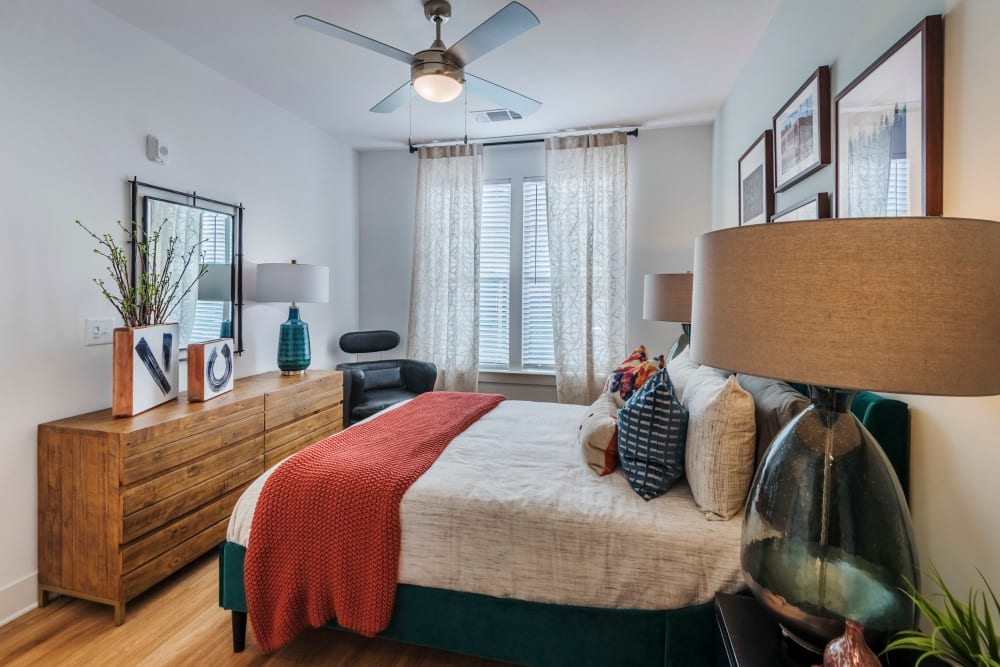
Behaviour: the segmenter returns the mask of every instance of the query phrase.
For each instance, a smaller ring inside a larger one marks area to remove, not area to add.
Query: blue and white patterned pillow
[[[677,398],[666,370],[662,368],[631,396],[624,406],[618,410],[618,448],[622,469],[631,487],[644,499],[651,500],[666,492],[684,472],[684,458],[688,420],[688,413]]]

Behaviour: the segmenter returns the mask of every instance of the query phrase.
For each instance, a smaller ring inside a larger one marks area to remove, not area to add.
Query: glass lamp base
[[[742,533],[741,567],[752,594],[779,622],[786,635],[808,649],[821,652],[828,641],[842,634],[846,618],[862,623],[868,644],[878,651],[894,632],[915,627],[916,608],[903,592],[907,582],[919,582],[918,563],[909,512],[895,473],[878,443],[848,409],[855,392],[814,388],[812,405],[789,424],[773,441],[751,487]]]

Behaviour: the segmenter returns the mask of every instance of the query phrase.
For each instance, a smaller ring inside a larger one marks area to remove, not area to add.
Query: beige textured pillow
[[[689,418],[685,457],[685,471],[695,504],[711,519],[729,519],[744,506],[753,474],[755,454],[755,419],[753,398],[739,384],[734,375],[726,379],[718,370],[704,366],[692,374],[685,389],[684,401],[689,413]]]
[[[668,362],[667,367],[668,375],[674,388],[675,396],[686,406],[686,402],[684,398],[684,393],[688,383],[693,374],[703,366],[693,361],[690,357],[690,347],[686,347],[678,356]]]
[[[578,440],[588,466],[596,473],[603,476],[613,472],[618,463],[617,438],[617,405],[613,394],[605,392],[588,408],[578,432]]]

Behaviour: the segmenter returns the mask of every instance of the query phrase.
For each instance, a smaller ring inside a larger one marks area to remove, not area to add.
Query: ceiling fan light
[[[435,73],[427,73],[414,78],[413,83],[414,88],[421,97],[431,102],[442,103],[451,101],[458,97],[462,90],[462,83],[454,78],[445,74]]]

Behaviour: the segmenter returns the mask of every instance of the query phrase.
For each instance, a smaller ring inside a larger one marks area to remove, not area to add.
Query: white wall
[[[629,139],[628,158],[629,195],[628,208],[628,266],[627,287],[629,347],[644,343],[651,353],[666,353],[680,331],[679,325],[642,321],[642,285],[644,273],[682,272],[693,268],[693,247],[696,236],[710,229],[712,127],[706,125],[641,131],[637,139]],[[361,152],[360,157],[360,326],[364,329],[389,328],[401,334],[400,355],[404,354],[409,307],[417,158],[402,150]],[[484,152],[484,178],[544,175],[544,149],[541,143],[487,148]],[[480,382],[480,390],[496,392],[524,400],[555,401],[555,388],[550,379],[541,385]]]
[[[0,6],[0,206],[4,241],[0,246],[0,295],[5,321],[0,333],[0,365],[4,376],[0,422],[0,622],[34,605],[36,560],[36,424],[110,405],[111,346],[83,347],[84,318],[115,313],[89,279],[103,274],[103,261],[91,253],[92,243],[72,222],[78,218],[99,232],[112,231],[115,220],[128,218],[126,178],[138,176],[140,180],[225,200],[242,201],[246,207],[245,249],[248,260],[317,262],[331,266],[331,304],[304,304],[302,317],[311,324],[314,368],[333,367],[338,334],[358,327],[356,154],[349,147],[89,3],[76,0],[5,0]],[[239,376],[274,369],[278,326],[287,316],[287,305],[254,304],[244,310],[246,354],[236,362]],[[144,143],[147,132],[169,140],[174,151],[169,165],[161,166],[146,160]]]
[[[772,115],[818,65],[830,63],[834,95],[926,14],[945,13],[945,114],[944,215],[1000,219],[1000,200],[996,196],[996,185],[1000,178],[1000,131],[995,110],[1000,104],[1000,82],[994,69],[1000,60],[1000,4],[994,0],[845,0],[821,3],[786,0],[780,7],[716,119],[713,152],[713,227],[734,226],[737,218],[736,161],[751,141],[770,125]],[[920,554],[925,567],[933,562],[958,593],[979,584],[975,569],[980,568],[995,587],[1000,581],[1000,522],[996,489],[1000,468],[997,456],[997,435],[1000,431],[1000,398],[948,398],[901,396],[912,408],[911,507]],[[778,197],[776,210],[818,191],[833,192],[835,174],[831,165]]]

